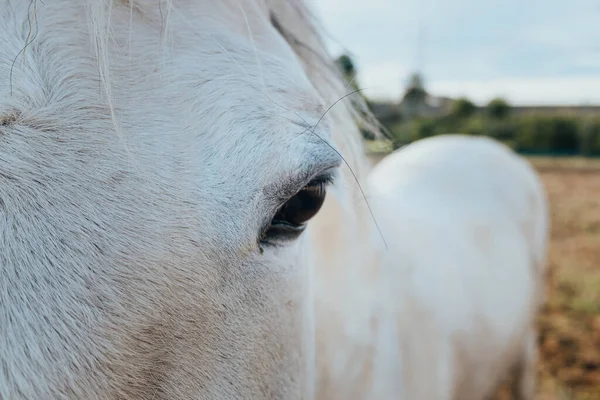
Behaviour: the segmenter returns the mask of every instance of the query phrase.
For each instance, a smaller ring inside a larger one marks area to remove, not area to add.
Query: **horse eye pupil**
[[[273,221],[279,221],[298,226],[303,224],[315,216],[321,207],[324,201],[326,192],[324,185],[318,184],[317,185],[307,186],[286,202],[276,215]]]
[[[324,202],[326,194],[326,189],[327,183],[331,180],[315,180],[287,200],[272,219],[269,225],[262,230],[259,236],[260,243],[265,244],[276,244],[291,240],[298,237],[303,231],[308,221],[317,214]]]

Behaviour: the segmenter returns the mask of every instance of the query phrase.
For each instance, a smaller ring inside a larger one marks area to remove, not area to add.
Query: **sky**
[[[410,74],[418,69],[423,74],[427,91],[433,95],[454,97],[465,96],[482,105],[497,95],[519,105],[561,105],[600,104],[600,0],[333,0],[312,0],[313,6],[328,35],[328,46],[335,56],[346,50],[353,56],[359,72],[357,77],[359,85],[370,98],[399,99]]]

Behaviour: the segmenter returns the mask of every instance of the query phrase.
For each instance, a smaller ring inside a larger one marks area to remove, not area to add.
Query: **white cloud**
[[[600,78],[600,3],[596,0],[571,0],[568,4],[561,0],[488,0],[372,0],[352,3],[345,0],[313,0],[327,30],[356,56],[361,87],[374,86],[365,93],[373,97],[399,98],[404,84],[417,60],[416,39],[419,21],[426,30],[423,71],[430,90],[451,94],[466,94],[479,101],[486,101],[493,96],[502,94],[517,103],[567,103],[600,102],[598,82]],[[332,50],[337,53],[343,47],[330,40]]]
[[[459,97],[464,96],[480,104],[484,104],[495,97],[502,97],[514,104],[545,105],[552,105],[567,104],[571,105],[588,104],[600,104],[600,76],[587,76],[573,77],[556,76],[539,78],[507,77],[492,79],[442,80],[425,80],[427,92],[435,96]],[[375,99],[400,100],[410,72],[406,66],[391,63],[366,70],[364,76],[359,76],[361,87],[367,88],[364,93]],[[397,78],[401,75],[402,79]]]
[[[582,54],[574,58],[572,61],[575,66],[587,68],[596,68],[600,72],[600,52],[590,54]]]
[[[488,80],[448,81],[435,81],[430,83],[428,89],[432,94],[456,97],[461,96],[466,96],[475,101],[482,104],[497,96],[504,97],[513,104],[550,105],[567,104],[571,105],[592,104],[600,104],[600,76],[576,77],[564,77],[559,76],[543,78],[504,78]]]
[[[380,64],[374,64],[366,65],[361,68],[363,72],[359,75],[358,79],[360,87],[364,88],[364,92],[367,96],[375,98],[398,98],[404,90],[405,82],[407,77],[410,72],[409,66],[396,62],[385,62]]]

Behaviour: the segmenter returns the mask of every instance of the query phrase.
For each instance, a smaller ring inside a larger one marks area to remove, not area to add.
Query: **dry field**
[[[539,367],[539,400],[600,400],[600,160],[590,160],[574,158],[560,159],[533,157],[528,160],[536,167],[544,182],[550,202],[552,223],[551,240],[549,254],[546,305],[538,317],[540,358]],[[382,156],[373,156],[371,160],[378,163]]]
[[[542,177],[549,197],[552,215],[552,224],[547,286],[547,302],[538,319],[540,332],[539,343],[541,360],[539,365],[540,385],[540,400],[600,400],[600,160],[535,158],[529,158]]]

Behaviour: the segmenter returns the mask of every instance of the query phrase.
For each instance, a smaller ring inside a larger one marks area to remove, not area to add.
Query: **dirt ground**
[[[540,358],[538,370],[539,376],[538,400],[600,400],[600,160],[537,158],[528,158],[539,172],[545,185],[550,202],[552,227],[549,254],[546,304],[538,317]],[[372,156],[375,164],[382,156]],[[500,394],[499,398],[508,398]]]
[[[600,164],[600,160],[529,158],[540,173],[546,188],[550,202],[552,219],[551,238],[548,263],[547,302],[538,319],[540,357],[539,369],[540,383],[540,400],[600,400]]]

